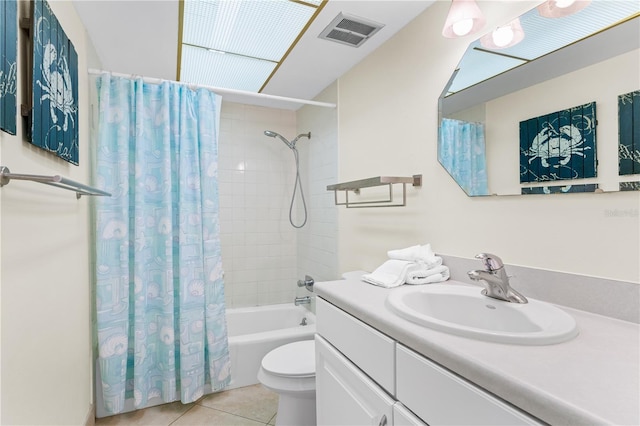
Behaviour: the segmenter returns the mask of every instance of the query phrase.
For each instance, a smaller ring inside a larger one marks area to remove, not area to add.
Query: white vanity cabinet
[[[319,297],[316,306],[317,329],[316,342],[316,389],[318,425],[414,426],[435,425],[541,425],[536,419],[508,404],[468,381],[443,368]]]

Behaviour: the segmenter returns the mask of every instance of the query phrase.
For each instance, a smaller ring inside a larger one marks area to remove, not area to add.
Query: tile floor
[[[96,426],[111,425],[193,426],[198,425],[229,426],[257,426],[274,425],[278,403],[278,395],[259,384],[208,395],[191,404],[184,404],[176,402],[100,419],[96,419]]]

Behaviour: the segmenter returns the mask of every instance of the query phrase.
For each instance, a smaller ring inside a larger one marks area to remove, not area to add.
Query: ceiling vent
[[[333,41],[354,47],[358,47],[381,29],[384,25],[358,17],[347,15],[341,13],[320,33],[319,38]]]

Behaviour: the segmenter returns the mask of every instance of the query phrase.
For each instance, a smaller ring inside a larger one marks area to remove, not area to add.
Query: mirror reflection
[[[622,174],[623,100],[638,99],[636,109],[640,118],[640,5],[637,1],[579,1],[573,10],[549,11],[549,1],[489,33],[470,45],[439,101],[440,123],[438,160],[469,196],[544,193],[616,191],[633,187],[640,178],[638,174]]]

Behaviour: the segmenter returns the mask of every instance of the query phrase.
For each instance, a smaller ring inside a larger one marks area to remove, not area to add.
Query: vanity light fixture
[[[549,0],[538,6],[537,9],[541,16],[549,18],[556,18],[568,16],[581,10],[590,4],[591,0]]]
[[[514,46],[522,41],[524,37],[524,31],[521,25],[519,17],[507,24],[499,27],[482,37],[480,40],[482,46],[488,49],[503,49]]]
[[[476,32],[484,26],[486,20],[475,0],[452,0],[451,6],[448,13],[442,33],[443,36],[449,38],[462,37]]]

